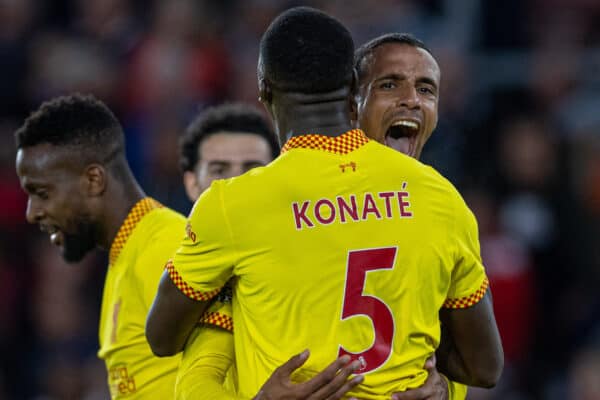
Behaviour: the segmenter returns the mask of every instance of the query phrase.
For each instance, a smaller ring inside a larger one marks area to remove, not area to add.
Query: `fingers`
[[[299,385],[304,393],[308,396],[316,392],[325,385],[332,381],[336,376],[339,371],[350,361],[350,356],[346,355],[339,358],[333,362],[321,372],[310,380],[300,384]]]
[[[423,400],[430,399],[436,392],[436,385],[439,380],[440,376],[435,369],[435,365],[432,372],[430,369],[427,379],[421,387],[407,390],[403,392],[397,392],[392,395],[392,400]],[[425,364],[426,366],[430,359],[428,359]]]
[[[424,369],[428,370],[428,371],[435,368],[436,366],[436,357],[434,352],[426,361],[424,367]]]
[[[309,350],[304,350],[303,352],[292,357],[285,363],[276,369],[274,374],[278,374],[284,377],[289,377],[295,370],[299,368],[305,363],[308,358],[310,354]]]
[[[351,390],[356,386],[364,381],[364,375],[358,375],[349,380],[346,380],[344,384],[332,395],[326,398],[329,400],[337,400],[342,399],[345,394]],[[352,398],[349,400],[356,400],[358,399]]]
[[[359,361],[354,361],[343,366],[339,371],[339,373],[332,375],[330,379],[308,398],[308,400],[335,399],[340,399],[350,390],[357,385],[362,382],[364,378],[360,375],[349,380],[350,375],[359,369],[361,365]]]

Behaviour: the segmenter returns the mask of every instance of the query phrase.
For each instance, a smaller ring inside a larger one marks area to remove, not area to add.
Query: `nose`
[[[44,216],[44,212],[42,208],[38,205],[30,198],[29,198],[27,203],[26,216],[28,223],[32,224],[39,223],[42,219]]]
[[[416,88],[411,86],[406,85],[401,92],[399,97],[397,100],[397,104],[402,107],[405,107],[411,109],[420,108],[420,99],[417,92]]]

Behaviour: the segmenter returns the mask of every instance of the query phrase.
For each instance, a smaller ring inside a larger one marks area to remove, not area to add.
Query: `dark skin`
[[[79,236],[78,225],[83,221],[91,227],[93,246],[108,250],[121,225],[134,204],[145,196],[143,192],[131,174],[127,174],[131,181],[123,183],[115,178],[106,167],[98,163],[84,163],[79,152],[70,147],[56,146],[45,143],[17,150],[16,169],[22,187],[28,195],[28,199],[26,216],[29,223],[39,224],[42,229],[50,234],[52,243],[62,248],[63,254],[67,251],[65,237],[72,236],[77,240]]]

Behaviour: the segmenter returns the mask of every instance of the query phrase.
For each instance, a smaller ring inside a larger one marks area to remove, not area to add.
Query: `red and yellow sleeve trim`
[[[361,129],[353,129],[339,136],[334,137],[316,134],[308,134],[291,137],[284,145],[281,151],[283,153],[294,148],[300,148],[320,150],[336,154],[346,154],[351,152],[366,144],[369,140]]]
[[[487,277],[486,277],[477,291],[470,295],[465,297],[454,299],[446,299],[443,305],[444,308],[458,309],[462,309],[470,307],[476,304],[482,299],[486,292],[489,285],[489,281]]]
[[[199,323],[212,325],[220,327],[228,331],[233,332],[233,320],[230,316],[217,312],[206,312],[200,317]]]
[[[186,283],[182,278],[175,268],[171,260],[169,260],[165,267],[167,270],[171,279],[178,289],[182,292],[188,297],[194,300],[199,301],[207,301],[211,299],[215,296],[220,292],[221,288],[219,288],[209,292],[203,292],[196,290]]]
[[[126,218],[119,229],[111,245],[109,256],[109,265],[113,265],[117,259],[119,255],[126,243],[129,237],[134,230],[139,221],[148,213],[154,209],[164,207],[159,202],[147,196],[136,203],[129,212]]]

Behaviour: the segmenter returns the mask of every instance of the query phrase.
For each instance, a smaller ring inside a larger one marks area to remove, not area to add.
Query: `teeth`
[[[416,122],[412,121],[404,120],[400,120],[402,121],[398,121],[392,124],[392,126],[402,126],[407,127],[413,129],[418,129],[418,125]]]

